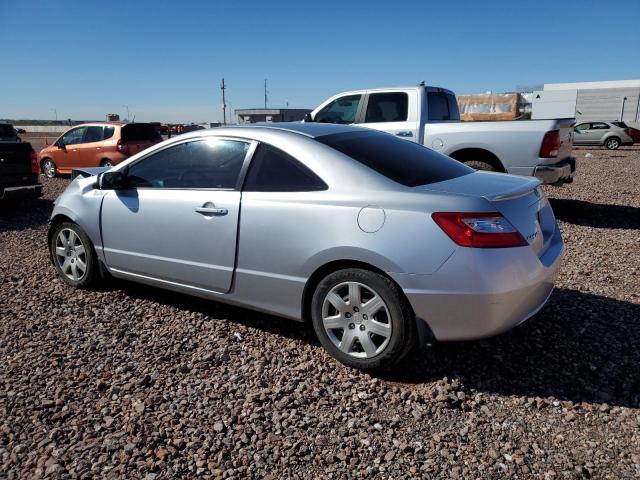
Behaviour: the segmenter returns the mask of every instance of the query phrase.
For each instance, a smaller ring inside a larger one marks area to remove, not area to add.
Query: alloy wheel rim
[[[54,163],[48,160],[46,161],[45,161],[43,169],[46,176],[49,177],[53,177],[55,174],[55,168]]]
[[[372,358],[383,352],[388,345],[392,334],[392,325],[390,312],[382,297],[371,287],[358,282],[343,282],[333,287],[324,298],[322,309],[322,320],[325,331],[331,342],[344,353],[356,358]]]
[[[80,281],[86,275],[87,265],[86,248],[77,234],[72,230],[67,228],[60,231],[56,238],[55,251],[56,260],[59,267],[64,275],[71,280],[76,281]]]
[[[609,140],[609,142],[608,143],[610,148],[615,148],[618,144],[619,143],[615,140]]]

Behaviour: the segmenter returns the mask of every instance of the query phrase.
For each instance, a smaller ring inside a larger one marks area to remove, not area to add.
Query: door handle
[[[396,136],[403,137],[412,137],[413,135],[414,134],[410,131],[401,131],[397,133],[396,132]]]
[[[222,208],[216,208],[214,203],[210,202],[206,202],[202,207],[195,208],[195,212],[202,214],[206,216],[223,216],[228,214],[228,209]]]

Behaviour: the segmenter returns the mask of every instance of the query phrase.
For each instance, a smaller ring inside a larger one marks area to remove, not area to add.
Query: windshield
[[[388,134],[376,132],[350,132],[321,136],[314,139],[344,154],[374,170],[380,174],[400,184],[411,187],[439,182],[459,177],[474,172],[474,170],[450,158],[416,143],[394,137]]]

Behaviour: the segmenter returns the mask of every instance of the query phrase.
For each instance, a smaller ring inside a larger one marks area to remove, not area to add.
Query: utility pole
[[[267,109],[267,104],[268,98],[267,93],[268,95],[267,84],[267,79],[265,79],[264,82],[264,108]]]
[[[222,99],[223,119],[223,125],[226,125],[226,105],[225,92],[226,88],[224,78],[222,78],[221,87],[222,95]]]

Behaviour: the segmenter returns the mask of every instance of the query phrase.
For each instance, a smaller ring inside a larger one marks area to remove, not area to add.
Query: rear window
[[[614,122],[610,122],[614,125],[620,128],[628,128],[628,127],[625,122],[620,121],[616,121]]]
[[[316,137],[316,140],[348,156],[372,169],[382,175],[400,184],[411,187],[439,182],[459,177],[474,172],[474,170],[450,158],[416,143],[405,140],[386,134],[374,132],[351,132]]]
[[[159,142],[163,139],[152,124],[138,123],[136,124],[128,124],[122,127],[122,138],[124,141],[137,142]]]
[[[427,97],[428,121],[459,121],[460,119],[459,111],[457,101],[454,95],[450,93],[433,91],[427,93]]]

